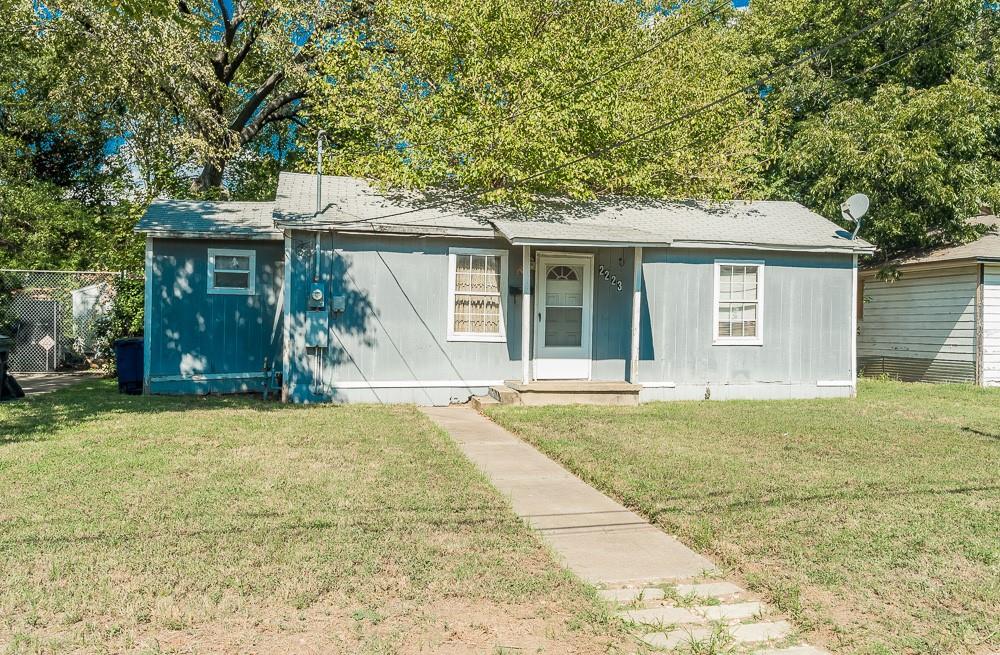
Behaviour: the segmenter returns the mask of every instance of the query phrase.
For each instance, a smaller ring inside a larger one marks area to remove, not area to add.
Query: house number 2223
[[[623,290],[623,285],[622,280],[619,279],[614,275],[603,264],[599,268],[599,278],[603,278],[604,280],[609,281],[611,286],[619,291],[619,292]]]

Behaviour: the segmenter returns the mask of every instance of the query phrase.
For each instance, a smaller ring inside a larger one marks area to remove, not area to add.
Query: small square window
[[[253,295],[255,291],[255,251],[249,250],[215,249],[208,249],[208,294]]]

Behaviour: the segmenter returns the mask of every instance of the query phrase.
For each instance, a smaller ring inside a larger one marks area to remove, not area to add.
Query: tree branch
[[[285,77],[285,72],[280,70],[273,73],[254,93],[247,101],[243,108],[230,125],[230,129],[241,132],[248,122],[254,115],[261,104],[266,98]]]
[[[298,110],[292,103],[307,96],[307,92],[300,90],[286,93],[274,99],[240,131],[240,140],[243,145],[255,138],[262,128],[269,123],[290,119],[297,114]]]

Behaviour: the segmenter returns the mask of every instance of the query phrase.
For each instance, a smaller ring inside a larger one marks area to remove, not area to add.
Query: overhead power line
[[[670,42],[717,14],[731,4],[731,0],[722,0],[712,6],[705,12],[646,48],[626,59],[617,62],[586,79],[576,83],[556,95],[516,111],[504,117],[489,121],[483,125],[453,134],[449,140],[455,140],[476,135],[512,122],[523,116],[533,114],[550,106],[558,101],[575,94],[633,63],[660,49]],[[433,145],[437,142],[428,140],[406,144],[406,149],[418,149]]]
[[[576,165],[584,161],[597,158],[607,153],[643,139],[655,133],[669,128],[700,113],[711,110],[734,98],[756,91],[759,98],[759,91],[764,83],[803,64],[817,59],[870,31],[890,21],[905,11],[913,9],[926,0],[908,0],[896,9],[857,30],[814,52],[803,56],[789,63],[774,67],[752,83],[730,92],[716,99],[673,118],[656,124],[642,131],[564,162],[500,185],[498,187],[463,196],[457,200],[474,201],[490,193],[515,187]],[[340,223],[341,226],[373,221],[426,211],[456,202],[455,197],[417,208],[351,221]],[[461,212],[457,212],[446,216],[456,215]]]

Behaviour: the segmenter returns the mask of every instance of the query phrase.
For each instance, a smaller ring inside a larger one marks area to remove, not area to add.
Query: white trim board
[[[191,381],[236,380],[262,378],[265,377],[265,372],[259,372],[229,373],[211,373],[180,375],[172,375],[154,376],[150,378],[150,382],[187,381]]]
[[[145,271],[144,290],[143,345],[143,379],[144,393],[148,393],[151,373],[152,343],[152,312],[153,302],[152,297],[154,265],[153,238],[147,236],[145,247],[145,254],[144,267]]]
[[[334,381],[329,383],[328,387],[332,389],[388,389],[411,388],[470,388],[499,386],[504,384],[504,380],[398,380],[396,381]]]

